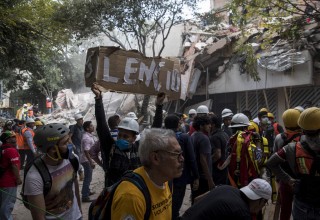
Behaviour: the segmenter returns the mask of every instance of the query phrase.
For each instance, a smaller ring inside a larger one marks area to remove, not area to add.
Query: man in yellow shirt
[[[153,128],[144,131],[140,140],[139,155],[141,161],[142,167],[139,168],[133,171],[140,175],[144,180],[149,191],[151,199],[151,209],[150,216],[146,218],[151,220],[162,219],[171,219],[172,215],[172,195],[168,181],[178,177],[182,174],[184,158],[183,159],[181,148],[173,131],[163,129]],[[122,181],[117,188],[112,201],[111,214],[111,219],[144,219],[146,211],[146,202],[143,194],[133,183],[126,181]]]

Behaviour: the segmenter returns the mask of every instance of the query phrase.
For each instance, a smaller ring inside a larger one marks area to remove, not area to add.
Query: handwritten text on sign
[[[86,85],[90,87],[90,83],[97,81],[101,85],[107,89],[117,91],[137,93],[154,95],[160,92],[164,92],[168,95],[170,99],[179,99],[180,95],[181,76],[178,69],[179,65],[175,65],[174,61],[161,58],[148,58],[143,56],[139,53],[132,51],[126,51],[112,47],[102,47],[89,49],[87,56],[86,69]],[[98,50],[98,54],[93,49]],[[90,74],[91,72],[96,74]]]

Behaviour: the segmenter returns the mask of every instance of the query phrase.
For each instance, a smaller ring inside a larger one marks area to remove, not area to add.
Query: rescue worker
[[[22,118],[20,119],[24,120],[27,120],[28,116],[28,105],[27,104],[23,104],[23,107],[21,111],[22,111]]]
[[[276,136],[281,133],[284,133],[284,129],[283,128],[279,123],[275,121],[275,117],[274,117],[273,113],[269,112],[268,113],[267,115],[271,125],[273,128],[274,132],[274,136]]]
[[[52,110],[52,100],[48,97],[47,96],[46,101],[47,114],[51,114]]]
[[[316,107],[311,107],[302,112],[298,120],[298,125],[302,128],[305,138],[296,143],[290,143],[277,152],[268,160],[267,165],[274,172],[278,179],[289,184],[293,188],[294,198],[292,213],[294,220],[307,219],[320,219],[320,153],[320,109]],[[284,171],[281,166],[287,161],[291,170],[291,174]]]
[[[23,170],[24,168],[24,164],[26,155],[24,147],[24,139],[22,133],[22,131],[25,127],[25,121],[17,119],[15,119],[16,123],[13,128],[14,133],[15,131],[16,137],[16,142],[20,157],[20,170]]]
[[[205,105],[201,105],[197,108],[196,112],[197,116],[208,116],[209,112],[209,110],[207,106]],[[193,126],[191,124],[190,129],[188,134],[191,136],[195,130]],[[208,133],[207,134],[208,136]]]
[[[190,109],[188,113],[188,119],[186,121],[186,127],[185,125],[186,129],[187,134],[190,130],[190,126],[192,125],[193,120],[196,115],[196,110],[194,109]]]
[[[27,157],[26,165],[27,163],[27,165],[31,163],[36,155],[37,155],[36,150],[36,146],[33,139],[35,134],[34,132],[35,122],[32,118],[28,118],[26,121],[26,127],[22,129],[22,133],[24,144],[24,151],[20,151],[23,152]],[[21,165],[23,165],[24,161],[25,160],[21,161]]]
[[[231,128],[228,127],[231,125],[231,121],[233,114],[233,112],[229,109],[225,108],[225,110],[224,108],[221,114],[223,124],[222,126],[222,130],[230,137],[232,136],[232,132]]]
[[[43,125],[43,123],[39,120],[35,121],[36,130],[37,129],[38,129],[42,127]]]
[[[265,166],[266,159],[268,158],[269,153],[268,142],[266,138],[261,137],[258,133],[246,130],[251,124],[247,116],[241,113],[240,113],[233,116],[230,127],[233,129],[234,135],[230,139],[229,144],[231,148],[231,155],[229,169],[229,178],[231,185],[240,188],[248,185],[253,179],[260,178],[264,179],[270,183],[270,174],[267,170]],[[262,212],[259,212],[256,216],[252,216],[253,218],[262,219]]]
[[[268,148],[267,140],[261,137],[258,133],[246,130],[251,125],[249,121],[248,117],[241,113],[238,113],[232,117],[230,128],[232,128],[234,135],[230,138],[229,143],[231,150],[231,155],[229,169],[229,175],[230,183],[235,186],[239,188],[248,185],[250,181],[256,178],[260,177],[269,181],[264,164],[269,153]]]
[[[302,134],[301,129],[298,124],[298,120],[300,116],[301,112],[296,109],[288,109],[283,113],[282,118],[285,128],[285,132],[277,135],[274,142],[274,152],[277,152],[289,143],[294,142],[294,143],[299,142]],[[290,220],[291,213],[292,209],[293,195],[292,187],[284,181],[279,181],[279,192],[277,200],[280,205],[281,212],[280,213],[280,220]],[[291,172],[288,162],[281,166],[283,170],[288,173],[292,173]]]

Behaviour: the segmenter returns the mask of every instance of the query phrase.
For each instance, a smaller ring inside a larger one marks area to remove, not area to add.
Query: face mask
[[[261,119],[261,123],[265,125],[269,123],[269,119],[266,117]]]
[[[128,150],[129,148],[129,142],[123,139],[118,139],[115,143],[117,147],[121,150]]]

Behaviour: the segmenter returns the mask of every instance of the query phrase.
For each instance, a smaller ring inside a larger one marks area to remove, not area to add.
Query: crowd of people
[[[102,94],[97,85],[93,84],[92,91],[95,95],[95,107],[96,127],[92,121],[84,121],[81,114],[75,115],[76,124],[69,126],[57,123],[43,124],[39,119],[15,120],[7,122],[0,137],[1,142],[0,173],[0,219],[13,219],[11,214],[17,197],[17,186],[23,183],[22,194],[26,207],[31,211],[33,219],[83,219],[81,203],[90,202],[89,219],[259,219],[263,219],[263,208],[268,202],[273,202],[280,207],[280,220],[289,220],[291,215],[296,219],[320,219],[320,109],[316,107],[303,108],[299,106],[285,111],[282,116],[284,127],[277,123],[272,112],[263,107],[254,119],[248,110],[234,114],[231,110],[226,108],[219,114],[211,113],[206,105],[201,105],[196,109],[190,109],[187,114],[179,113],[163,115],[164,92],[157,95],[156,102],[156,110],[152,126],[141,131],[136,114],[132,111],[123,118],[116,114],[106,119],[102,98]],[[95,166],[102,166],[105,175],[104,190],[95,201],[93,195],[97,194],[89,189]],[[191,207],[180,216],[180,212],[187,185],[191,185]],[[130,170],[144,182],[140,188],[127,174]],[[99,202],[110,199],[108,206]],[[112,192],[112,197],[107,197],[106,191]],[[83,181],[82,189],[79,189],[79,181]],[[22,169],[24,178],[19,177]]]

